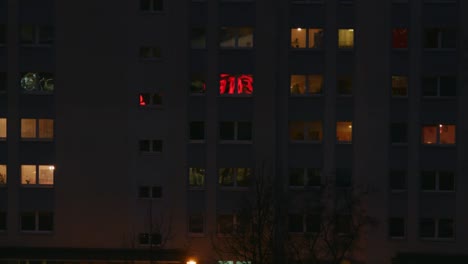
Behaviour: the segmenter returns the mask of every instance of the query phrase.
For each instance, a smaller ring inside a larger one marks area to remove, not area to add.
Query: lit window
[[[338,32],[338,47],[344,49],[350,49],[354,47],[354,29],[339,29]]]
[[[291,48],[306,48],[319,49],[323,47],[323,29],[317,28],[291,28]]]
[[[424,96],[431,97],[429,96],[437,97],[452,96],[456,96],[457,92],[456,93],[457,87],[457,81],[455,76],[434,76],[432,77],[423,77],[422,84],[422,95]]]
[[[0,93],[5,93],[7,90],[7,73],[5,72],[0,72]]]
[[[452,49],[456,48],[456,29],[440,28],[430,28],[425,30],[424,35],[424,48],[431,49]]]
[[[54,119],[33,119],[21,118],[21,138],[26,139],[38,138],[39,139],[54,139]]]
[[[352,95],[352,85],[353,87],[352,77],[348,76],[342,76],[338,77],[337,85],[337,89],[338,95]]]
[[[6,185],[7,181],[7,166],[5,165],[0,165],[0,185]]]
[[[49,232],[53,231],[54,222],[53,219],[53,212],[25,212],[20,214],[20,230],[28,232]]]
[[[249,74],[240,74],[236,75],[228,74],[220,74],[220,90],[219,92],[222,96],[223,94],[236,95],[251,95],[253,92],[253,75]]]
[[[289,122],[289,132],[291,141],[312,141],[321,142],[323,134],[322,129],[322,124],[320,121],[308,122],[298,121]]]
[[[346,121],[340,121],[336,123],[336,138],[338,143],[351,143],[352,141],[352,122]]]
[[[192,28],[191,31],[191,48],[196,49],[202,49],[206,47],[206,32],[205,28]]]
[[[138,189],[138,197],[141,198],[161,198],[162,196],[162,187],[160,186],[140,186]]]
[[[440,125],[424,125],[422,128],[422,144],[444,144],[451,145],[456,143],[456,125],[438,124]]]
[[[140,152],[154,153],[158,152],[162,152],[163,144],[162,140],[140,140],[139,143],[139,148]]]
[[[5,118],[0,118],[0,139],[5,139],[7,136],[7,119]]]
[[[389,219],[389,225],[388,229],[389,231],[389,236],[392,238],[404,238],[405,236],[405,222],[404,218],[401,218],[393,217]]]
[[[163,0],[140,0],[140,10],[146,12],[159,12],[163,11]]]
[[[390,129],[391,143],[394,144],[400,144],[407,143],[407,123],[392,123]]]
[[[300,214],[289,214],[288,217],[288,231],[292,233],[317,233],[320,231],[321,221],[321,216],[317,214],[308,214],[304,215]]]
[[[251,122],[231,121],[233,122],[220,122],[219,129],[219,136],[221,141],[251,141],[252,139],[252,129]]]
[[[55,167],[52,165],[21,165],[21,185],[54,185],[54,173]]]
[[[454,220],[450,218],[443,218],[439,219],[429,218],[421,218],[419,225],[419,233],[421,238],[438,239],[452,239],[454,236]]]
[[[231,234],[234,232],[236,224],[236,215],[230,214],[219,214],[217,217],[217,230],[218,234],[227,235],[227,234]]]
[[[389,181],[390,189],[393,191],[397,191],[406,190],[406,178],[407,172],[404,170],[390,170],[389,175],[390,180]]]
[[[203,76],[199,75],[193,75],[191,76],[190,89],[190,93],[193,94],[204,94],[206,91],[206,84],[205,79]]]
[[[139,96],[139,106],[142,107],[149,107],[153,106],[154,107],[158,107],[162,106],[162,97],[160,93],[140,93]]]
[[[249,27],[222,27],[220,31],[220,47],[225,48],[253,48],[253,28]]]
[[[320,169],[316,168],[290,168],[289,171],[289,186],[292,187],[316,187],[321,186],[321,173]]]
[[[0,232],[3,231],[5,231],[7,228],[7,216],[6,212],[0,211]]]
[[[428,171],[421,171],[421,190],[426,191],[455,191],[455,176],[453,171],[437,171],[432,170]]]
[[[145,233],[140,233],[138,237],[138,240],[139,244],[144,246],[149,245],[160,245],[162,241],[162,237],[161,234],[157,233],[151,233],[153,234]]]
[[[189,228],[189,233],[196,234],[200,234],[204,233],[204,218],[202,214],[195,214],[189,216],[189,222],[188,224]]]
[[[188,179],[189,183],[189,187],[195,188],[204,187],[205,181],[205,169],[203,168],[199,168],[191,167],[190,169],[189,167]]]
[[[408,48],[408,29],[404,28],[396,28],[392,30],[392,48],[397,49],[404,49]]]
[[[20,42],[22,45],[47,46],[53,44],[54,40],[54,29],[52,26],[42,25],[20,25]]]
[[[205,131],[204,122],[200,121],[189,122],[189,139],[193,141],[203,141],[205,137]]]
[[[352,178],[352,169],[348,168],[337,168],[336,171],[336,186],[339,187],[349,187],[351,186]]]
[[[391,78],[392,84],[391,82],[392,88],[391,86],[392,92],[392,96],[407,96],[408,94],[408,77],[406,76],[392,76]]]
[[[322,94],[323,88],[323,75],[290,75],[290,91],[291,95],[317,95]]]
[[[226,187],[246,187],[250,185],[251,179],[252,177],[250,168],[220,168],[218,174],[218,179],[219,185]]]
[[[52,73],[26,72],[28,73],[22,73],[20,82],[21,90],[26,93],[30,92],[33,93],[52,93],[54,90],[54,78]]]
[[[157,59],[161,58],[161,51],[159,47],[140,47],[140,58],[145,59]]]

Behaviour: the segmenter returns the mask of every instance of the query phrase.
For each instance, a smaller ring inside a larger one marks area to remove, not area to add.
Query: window
[[[161,198],[162,196],[162,187],[160,186],[140,186],[138,189],[138,197],[141,198]]]
[[[323,33],[323,29],[319,28],[304,28],[306,29],[298,28],[291,28],[291,48],[302,48],[321,49],[323,46],[323,40],[324,38]]]
[[[421,172],[421,190],[426,191],[455,191],[455,176],[453,171],[443,171],[425,170]]]
[[[192,28],[191,31],[191,48],[196,49],[201,49],[206,48],[206,32],[205,28]]]
[[[338,121],[336,124],[336,134],[337,142],[340,143],[351,143],[352,141],[352,122],[348,121]]]
[[[54,185],[54,173],[55,167],[52,165],[21,165],[21,185]]]
[[[2,46],[6,44],[6,28],[4,24],[0,24],[0,46]]]
[[[220,122],[219,129],[219,136],[221,141],[251,141],[252,139],[252,127],[251,122],[237,121],[233,121],[229,122]]]
[[[36,138],[41,139],[54,139],[54,119],[33,119],[21,118],[21,138],[26,139],[32,139]]]
[[[405,222],[404,218],[398,218],[394,217],[389,219],[389,226],[388,228],[389,232],[389,236],[392,238],[404,238],[405,236]]]
[[[253,75],[249,74],[239,74],[235,75],[222,73],[224,74],[220,74],[220,94],[223,95],[229,94],[230,95],[251,95],[253,92]]]
[[[408,47],[408,29],[406,28],[396,28],[392,30],[392,48],[397,49],[407,49]]]
[[[7,119],[5,118],[0,118],[0,139],[5,139],[7,136]]]
[[[162,140],[140,140],[139,142],[139,146],[140,152],[153,153],[157,153],[162,152],[163,144]]]
[[[452,145],[456,143],[456,137],[455,139],[456,129],[456,125],[438,124],[440,125],[423,125],[422,130],[422,144],[429,144],[448,145]]]
[[[289,124],[289,133],[291,141],[313,141],[318,142],[322,141],[322,135],[323,137],[322,128],[322,122],[318,121],[311,122],[295,121],[290,121]]]
[[[220,34],[220,48],[253,48],[253,28],[249,27],[221,27]]]
[[[189,123],[189,139],[193,141],[203,141],[205,137],[205,131],[204,122],[202,121],[193,121]]]
[[[424,48],[431,49],[452,49],[456,48],[456,29],[440,28],[429,28],[424,30]]]
[[[303,215],[299,214],[290,214],[288,218],[288,231],[292,233],[302,233],[304,230]]]
[[[220,186],[227,187],[248,187],[250,184],[252,176],[252,173],[250,168],[220,168],[218,172],[218,182]]]
[[[217,217],[217,230],[218,234],[227,235],[227,234],[231,234],[234,232],[236,224],[236,216],[232,214],[219,214]]]
[[[0,93],[5,93],[7,90],[7,73],[5,72],[0,72]]]
[[[163,0],[140,0],[140,10],[144,12],[159,12],[163,11]]]
[[[352,176],[352,170],[349,168],[337,168],[336,171],[336,186],[339,187],[349,187],[351,186]]]
[[[140,233],[138,236],[138,240],[139,244],[143,246],[152,245],[160,245],[162,241],[162,237],[161,234],[157,233],[151,233],[153,234],[147,233]]]
[[[4,212],[0,211],[0,231],[5,231],[7,229],[7,225],[6,212]]]
[[[45,232],[49,232],[53,231],[54,222],[53,219],[53,212],[25,212],[20,214],[20,225],[21,231],[32,232],[39,232],[43,231]]]
[[[431,238],[450,239],[454,238],[454,223],[453,219],[449,218],[434,219],[432,218],[420,218],[419,228],[420,238]]]
[[[161,93],[140,93],[139,96],[139,106],[142,107],[161,107],[162,105],[162,98]]]
[[[350,233],[353,219],[352,219],[351,215],[336,215],[335,226],[336,232],[339,234],[348,234]]]
[[[191,167],[190,169],[189,167],[188,179],[189,183],[189,187],[196,188],[204,187],[205,179],[205,170],[206,169],[202,168]]]
[[[457,81],[455,76],[434,76],[430,77],[423,77],[422,84],[422,95],[427,97],[431,96],[435,97],[452,96],[456,96],[457,92]]]
[[[153,59],[157,59],[161,58],[161,51],[159,47],[140,47],[140,58],[143,59],[149,60]]]
[[[342,77],[338,77],[337,85],[337,89],[338,95],[352,95],[352,77],[350,76],[340,76]]]
[[[338,32],[338,47],[341,49],[350,49],[354,47],[354,29],[339,29]]]
[[[206,91],[206,84],[205,79],[203,76],[199,75],[193,75],[191,76],[190,89],[190,93],[193,94],[204,94]]]
[[[290,95],[318,95],[322,94],[323,88],[323,75],[290,75]]]
[[[49,45],[53,44],[54,40],[54,27],[47,25],[20,25],[20,42],[22,45],[43,46]]]
[[[6,185],[7,181],[7,165],[0,165],[0,185]]]
[[[407,123],[393,123],[390,125],[390,129],[391,143],[394,144],[402,144],[407,143]]]
[[[189,216],[189,222],[188,224],[189,228],[189,233],[196,234],[200,234],[204,233],[204,218],[202,214],[195,214]]]
[[[321,170],[317,168],[290,168],[289,171],[289,186],[292,187],[314,187],[321,186]]]
[[[54,78],[52,73],[36,72],[28,72],[26,73],[22,73],[20,83],[21,89],[23,92],[46,93],[52,93],[54,90]]]
[[[406,76],[392,76],[391,78],[391,82],[392,96],[396,97],[399,96],[407,96],[408,94],[408,77]]]
[[[390,180],[389,183],[391,191],[406,190],[406,178],[407,172],[404,170],[390,170],[389,175]]]

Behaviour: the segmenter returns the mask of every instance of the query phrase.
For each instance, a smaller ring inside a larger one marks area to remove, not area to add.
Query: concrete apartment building
[[[193,257],[200,263],[218,263],[211,239],[235,221],[238,202],[249,189],[252,179],[261,174],[270,176],[275,185],[275,196],[286,220],[281,223],[285,231],[297,235],[308,231],[304,209],[290,197],[316,192],[320,186],[331,183],[345,187],[355,182],[370,187],[366,208],[379,224],[364,236],[361,251],[348,259],[357,263],[391,263],[392,258],[400,255],[402,263],[459,263],[468,253],[468,234],[466,206],[468,199],[468,84],[468,2],[461,0],[184,0],[102,0],[96,1],[0,0],[0,263],[87,262],[184,262]],[[227,264],[237,264],[236,259],[222,259]]]

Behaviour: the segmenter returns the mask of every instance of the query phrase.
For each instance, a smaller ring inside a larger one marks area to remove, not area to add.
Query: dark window
[[[149,186],[140,186],[138,190],[138,197],[141,198],[149,198],[150,196],[150,190]]]
[[[453,238],[454,236],[454,223],[453,219],[439,219],[438,226],[438,237],[441,238]]]
[[[235,134],[235,130],[234,132],[235,127],[235,123],[233,122],[221,122],[220,125],[220,140],[234,140]]]
[[[237,130],[237,140],[251,140],[252,136],[252,130],[251,123],[249,122],[238,122],[237,125],[238,125]]]
[[[193,94],[204,94],[206,91],[206,87],[205,78],[200,75],[194,75],[191,77],[190,88],[190,93]]]
[[[42,212],[38,213],[38,230],[41,231],[52,231],[53,229],[53,214],[49,212]]]
[[[197,49],[201,49],[206,47],[206,32],[205,28],[192,28],[191,31],[191,48]]]
[[[204,231],[204,220],[203,215],[199,214],[201,215],[193,215],[189,216],[189,232],[192,233],[203,233]]]
[[[424,48],[432,49],[445,48],[456,48],[456,30],[454,29],[440,28],[430,28],[425,30],[424,35]]]
[[[152,140],[152,151],[155,152],[162,152],[163,145],[162,140]]]
[[[34,213],[24,213],[22,214],[21,215],[21,231],[35,231],[36,229],[36,218]]]
[[[290,186],[303,186],[305,185],[304,176],[304,169],[302,168],[290,168],[289,173],[289,182]]]
[[[0,230],[6,230],[7,225],[7,221],[6,216],[7,216],[5,212],[0,212]]]
[[[405,123],[392,123],[391,126],[391,143],[407,143],[407,124]]]
[[[54,40],[54,29],[52,26],[44,25],[20,25],[20,43],[30,45],[51,45]]]
[[[406,76],[398,76],[394,75],[396,76],[392,76],[392,84],[391,82],[392,88],[392,96],[407,96],[408,92],[408,77]]]
[[[424,218],[420,220],[419,231],[421,239],[422,238],[434,238],[435,236],[435,220],[433,219],[428,218]]]
[[[389,177],[390,175],[390,186],[391,190],[405,190],[406,188],[406,171],[402,170],[390,170]]]
[[[151,194],[152,198],[161,198],[162,196],[162,187],[160,186],[153,186],[151,189]]]
[[[139,145],[140,152],[141,151],[146,152],[150,152],[151,148],[150,150],[150,140],[140,140]]]
[[[434,171],[422,171],[421,174],[421,189],[424,190],[436,190],[436,172]]]
[[[450,171],[439,171],[438,174],[438,189],[441,191],[453,191],[455,186],[455,180],[454,173]]]
[[[404,49],[408,48],[408,29],[404,28],[397,28],[392,30],[392,48],[399,49]]]
[[[204,132],[205,134],[204,122],[198,121],[193,121],[195,122],[190,122],[189,127],[190,131],[189,132],[190,140],[204,140]]]
[[[310,214],[308,215],[306,215],[306,232],[314,233],[318,233],[320,231],[321,227],[321,217],[320,215]]]
[[[352,174],[352,170],[349,168],[337,168],[336,171],[336,186],[339,187],[349,187],[351,184]]]
[[[159,12],[163,11],[163,0],[140,0],[140,9],[141,11],[150,12]]]
[[[139,148],[141,152],[162,152],[162,148],[163,146],[162,140],[140,140],[139,143]]]
[[[389,221],[389,236],[392,237],[405,237],[405,223],[404,218],[390,218]]]
[[[0,24],[0,45],[2,45],[6,44],[6,28],[4,24]]]
[[[0,72],[0,93],[5,92],[6,92],[7,88],[7,76],[6,72]]]
[[[34,26],[32,25],[22,25],[20,28],[20,40],[21,44],[34,44],[35,34]]]
[[[338,78],[338,94],[341,95],[351,95],[352,93],[352,78],[349,76],[343,76]]]
[[[307,186],[320,186],[321,184],[321,170],[317,168],[307,168],[306,174],[307,176]]]
[[[147,233],[140,233],[138,237],[140,246],[141,245],[151,245],[149,244],[156,245],[160,245],[162,240],[162,238],[160,234],[156,233],[151,234]]]
[[[303,215],[299,214],[290,214],[288,220],[289,232],[299,233],[304,231],[303,228]]]
[[[429,76],[427,77],[423,77],[422,84],[422,96],[456,96],[457,92],[457,81],[455,76]]]
[[[337,234],[338,233],[346,234],[350,233],[352,221],[352,219],[350,215],[337,215],[336,217],[336,221],[335,226]]]
[[[159,47],[140,47],[140,58],[145,59],[156,59],[161,57],[161,51]]]
[[[217,227],[218,233],[223,234],[229,234],[233,233],[234,229],[234,220],[233,215],[218,215],[217,220]]]

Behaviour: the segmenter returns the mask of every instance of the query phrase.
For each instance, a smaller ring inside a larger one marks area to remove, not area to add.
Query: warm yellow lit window
[[[322,139],[322,123],[319,121],[311,122],[295,121],[289,123],[290,140],[295,141],[321,141]]]
[[[24,138],[33,138],[48,139],[52,139],[54,136],[54,121],[51,119],[21,119],[21,137]]]
[[[337,142],[342,143],[351,143],[352,141],[352,122],[346,121],[338,121],[336,125],[336,134]]]
[[[7,166],[5,165],[0,165],[0,185],[5,185],[7,182]]]
[[[24,185],[35,185],[33,184],[42,185],[54,185],[54,173],[55,167],[52,165],[21,165],[21,183]]]
[[[323,75],[291,75],[290,80],[290,91],[291,95],[318,95],[322,93],[323,85]]]
[[[7,136],[7,119],[5,118],[0,118],[0,139],[2,138],[6,138]]]
[[[323,29],[317,28],[292,28],[291,31],[291,47],[294,48],[310,48],[315,49],[322,48],[323,44]]]
[[[306,29],[298,28],[294,28],[292,29],[291,30],[291,47],[296,48],[306,48]]]
[[[450,125],[440,124],[438,125],[426,125],[422,127],[422,143],[425,144],[455,144],[456,140],[455,136],[456,126],[454,125]]]
[[[339,29],[338,32],[338,44],[339,48],[353,48],[354,46],[354,29]]]

